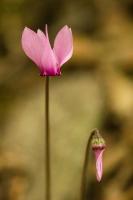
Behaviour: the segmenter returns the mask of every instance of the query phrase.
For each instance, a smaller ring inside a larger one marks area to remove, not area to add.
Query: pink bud
[[[100,182],[102,177],[103,171],[103,153],[105,149],[106,145],[105,146],[105,142],[104,140],[97,130],[96,129],[95,133],[92,138],[92,149],[94,153],[95,157],[96,165],[96,173],[97,181]]]

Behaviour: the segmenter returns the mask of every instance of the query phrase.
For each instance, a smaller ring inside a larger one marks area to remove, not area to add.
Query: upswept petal
[[[47,23],[45,26],[45,31],[46,37],[48,40],[49,41],[48,28]]]
[[[32,61],[36,63],[36,65],[40,68],[42,54],[43,52],[43,44],[40,39],[40,38],[35,32],[30,29],[26,27],[25,27],[23,32],[22,35],[22,47],[25,53]]]
[[[39,29],[37,31],[37,35],[38,35],[41,41],[45,48],[45,45],[47,41],[46,42],[47,39],[45,34]]]
[[[63,27],[58,33],[56,37],[54,42],[54,46],[53,50],[58,60],[60,66],[61,66],[67,61],[71,58],[73,51],[73,43],[72,32],[70,28],[67,25]]]
[[[53,50],[52,50],[50,45],[48,41],[47,41],[45,45],[45,52],[44,52],[41,60],[41,64],[42,68],[41,75],[52,75],[50,76],[54,75],[52,76],[56,75],[60,75],[58,74],[59,68],[59,66],[55,55],[54,54]]]
[[[48,35],[47,25],[46,24],[45,29],[46,35],[42,32],[39,30],[38,29],[38,34],[42,41],[44,46],[45,46],[44,50],[45,49],[42,55],[41,62],[41,73],[42,77],[44,75],[52,75],[50,76],[54,75],[52,76],[56,75],[58,67],[58,65],[56,57],[54,54],[54,53],[51,47]]]

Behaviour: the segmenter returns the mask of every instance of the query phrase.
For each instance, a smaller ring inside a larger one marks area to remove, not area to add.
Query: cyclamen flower
[[[100,136],[99,132],[95,132],[97,133],[93,136],[92,141],[92,149],[94,153],[96,162],[96,176],[98,181],[100,182],[102,177],[103,171],[103,153],[105,149],[106,145],[105,146],[105,142],[101,135]]]
[[[36,64],[40,71],[40,75],[43,76],[53,76],[60,75],[61,73],[61,66],[71,58],[73,51],[73,41],[72,32],[70,28],[67,25],[62,28],[58,33],[54,41],[54,44],[52,49],[51,47],[48,35],[47,26],[46,24],[45,33],[38,29],[37,33],[26,27],[25,27],[23,32],[22,35],[22,47],[26,55]]]

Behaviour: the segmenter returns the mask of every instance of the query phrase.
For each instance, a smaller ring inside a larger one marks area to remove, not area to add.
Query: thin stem
[[[86,199],[86,195],[87,181],[87,171],[88,167],[89,155],[91,143],[92,138],[96,131],[97,130],[93,130],[91,133],[87,143],[85,154],[85,157],[83,167],[81,181],[81,193],[80,200],[84,200]]]
[[[45,148],[46,153],[45,168],[46,172],[45,170],[46,175],[45,173],[46,179],[46,196],[45,200],[51,200],[51,177],[50,162],[50,134],[49,119],[49,78],[50,77],[46,76],[45,87],[45,121],[46,119],[45,124],[45,146],[46,150]]]

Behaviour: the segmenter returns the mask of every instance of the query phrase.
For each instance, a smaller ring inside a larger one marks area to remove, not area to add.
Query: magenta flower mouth
[[[43,70],[40,74],[40,76],[60,76],[61,75],[61,71],[60,68],[57,68],[57,70],[54,70],[51,66],[51,68],[44,70],[46,71]]]

